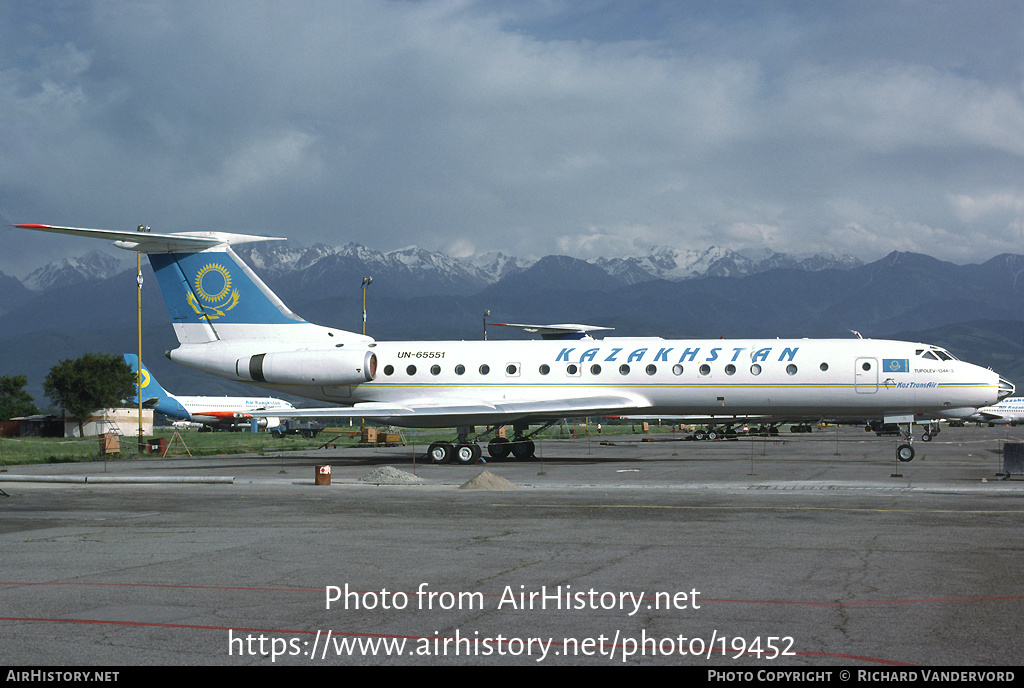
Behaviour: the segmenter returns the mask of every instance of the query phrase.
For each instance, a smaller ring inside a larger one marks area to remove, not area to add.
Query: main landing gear
[[[428,448],[427,455],[429,461],[434,464],[442,464],[455,463],[463,465],[474,465],[482,459],[482,449],[477,442],[498,429],[498,426],[492,427],[471,440],[469,436],[475,429],[471,426],[461,426],[457,428],[458,437],[455,443],[440,441],[432,443]],[[514,432],[512,439],[494,437],[488,442],[487,453],[493,461],[506,461],[510,456],[517,460],[528,460],[534,457],[536,447],[532,437],[551,426],[556,421],[550,421],[527,435],[529,425],[525,424],[513,424]]]
[[[441,441],[432,443],[428,449],[427,456],[431,463],[438,464],[446,464],[454,462],[464,465],[471,465],[479,461],[482,455],[482,451],[478,444],[467,442],[459,442],[455,444]]]

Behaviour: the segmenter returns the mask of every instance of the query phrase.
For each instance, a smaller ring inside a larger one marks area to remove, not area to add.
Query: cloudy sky
[[[534,257],[558,253],[581,257],[641,255],[653,246],[845,253],[870,261],[895,250],[918,251],[959,263],[985,260],[1001,252],[1024,253],[1024,3],[1014,0],[848,2],[519,0],[375,1],[0,0],[0,221],[127,229],[144,222],[156,231],[225,230],[390,250],[413,244],[461,257],[491,251]],[[64,251],[86,253],[94,243],[3,228],[0,270],[19,276]]]

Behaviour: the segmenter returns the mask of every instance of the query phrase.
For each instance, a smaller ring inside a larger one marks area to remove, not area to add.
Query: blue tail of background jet
[[[163,388],[150,373],[147,368],[143,365],[139,385],[143,406],[177,420],[190,420],[190,414],[180,402]],[[134,354],[124,354],[124,358],[134,373],[139,370],[138,357]],[[132,403],[137,404],[139,397],[132,398]]]

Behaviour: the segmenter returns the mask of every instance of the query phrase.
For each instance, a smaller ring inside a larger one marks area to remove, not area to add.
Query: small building
[[[116,408],[101,409],[93,412],[83,422],[84,437],[93,437],[106,433],[116,433],[128,436],[137,436],[139,424],[138,407]],[[64,420],[64,437],[79,437],[79,426],[78,419],[66,414]],[[143,408],[142,413],[142,430],[144,435],[151,435],[153,431],[153,410]]]
[[[7,437],[64,437],[64,419],[50,415],[38,414],[36,415],[13,418],[0,424],[0,436]]]

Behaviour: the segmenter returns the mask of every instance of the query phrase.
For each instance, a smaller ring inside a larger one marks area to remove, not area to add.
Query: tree
[[[77,359],[65,359],[51,369],[43,384],[44,392],[53,402],[78,419],[80,435],[84,434],[83,419],[91,412],[98,409],[120,406],[123,399],[133,398],[135,391],[135,375],[122,356],[105,354],[87,353]]]
[[[0,376],[0,422],[16,417],[38,414],[39,410],[35,405],[32,397],[23,389],[27,383],[27,377],[23,375],[16,375],[12,376]]]

